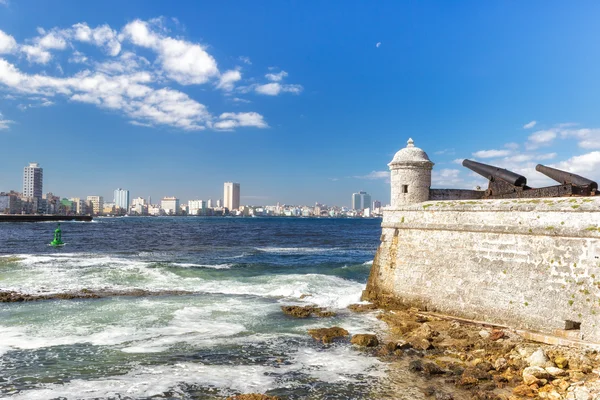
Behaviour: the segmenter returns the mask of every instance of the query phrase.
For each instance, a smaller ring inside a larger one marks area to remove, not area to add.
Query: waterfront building
[[[42,198],[43,184],[43,170],[38,163],[30,163],[28,167],[24,167],[23,184],[23,197],[33,197]]]
[[[130,194],[128,190],[119,188],[114,191],[114,200],[115,206],[120,208],[126,211],[128,210],[130,202]]]
[[[161,207],[165,214],[168,215],[179,215],[180,213],[180,208],[179,199],[175,197],[164,197],[161,201]]]
[[[222,200],[220,199],[219,198],[216,202],[216,208],[222,208],[223,206]]]
[[[207,202],[207,208],[212,208],[214,207],[212,199],[209,199]]]
[[[104,207],[104,201],[103,196],[87,196],[87,201],[91,203],[91,207],[93,215],[99,215],[103,213]]]
[[[207,202],[203,200],[191,200],[189,201],[188,202],[188,214],[191,215],[205,215],[206,213],[207,206]]]
[[[371,207],[371,196],[367,193],[363,191],[360,191],[360,192],[352,194],[352,207],[350,207],[354,210],[363,210]]]
[[[240,183],[226,182],[224,184],[224,207],[229,209],[230,211],[239,209],[240,205]]]

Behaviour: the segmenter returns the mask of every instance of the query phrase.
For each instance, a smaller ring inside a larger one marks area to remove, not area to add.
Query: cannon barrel
[[[493,182],[499,179],[514,186],[522,187],[526,186],[527,180],[524,176],[515,173],[511,171],[490,165],[485,164],[466,159],[462,161],[462,165],[479,174]]]
[[[581,187],[588,187],[592,190],[597,190],[599,185],[595,182],[582,176],[542,165],[541,163],[536,166],[536,170],[556,181],[562,184],[568,184]]]

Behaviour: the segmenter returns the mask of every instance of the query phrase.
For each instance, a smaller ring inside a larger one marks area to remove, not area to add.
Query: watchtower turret
[[[423,150],[414,146],[414,141],[410,138],[407,143],[407,146],[396,153],[392,161],[388,164],[391,172],[391,204],[392,208],[396,208],[400,206],[428,201],[430,193],[431,179],[432,168],[434,164]]]

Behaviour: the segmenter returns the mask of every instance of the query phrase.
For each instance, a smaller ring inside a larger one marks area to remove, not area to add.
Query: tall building
[[[41,199],[42,198],[43,182],[43,170],[38,163],[30,163],[28,167],[24,167],[23,186],[23,197],[33,197]]]
[[[161,207],[165,214],[170,215],[179,215],[180,213],[180,206],[179,201],[180,200],[175,197],[164,197],[161,201]]]
[[[191,215],[201,215],[206,213],[207,206],[207,202],[203,200],[189,200],[188,203],[188,214]]]
[[[124,189],[119,188],[114,191],[114,200],[115,206],[125,210],[127,211],[129,207],[130,201],[130,196],[129,191]]]
[[[92,213],[96,215],[102,214],[104,209],[104,201],[103,196],[87,196],[87,200],[91,205],[92,209]]]
[[[239,209],[240,203],[240,183],[224,182],[224,207],[228,208],[230,211]]]
[[[360,193],[353,193],[352,196],[352,209],[357,210],[363,210],[371,207],[371,196],[367,193],[363,191],[358,192]]]

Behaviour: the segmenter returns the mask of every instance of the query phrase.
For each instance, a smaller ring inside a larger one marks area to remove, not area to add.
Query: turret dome
[[[407,146],[398,151],[395,155],[392,161],[389,165],[391,167],[394,165],[403,165],[410,164],[414,165],[423,164],[429,164],[433,165],[425,151],[419,148],[414,146],[414,142],[411,137],[407,142]]]

